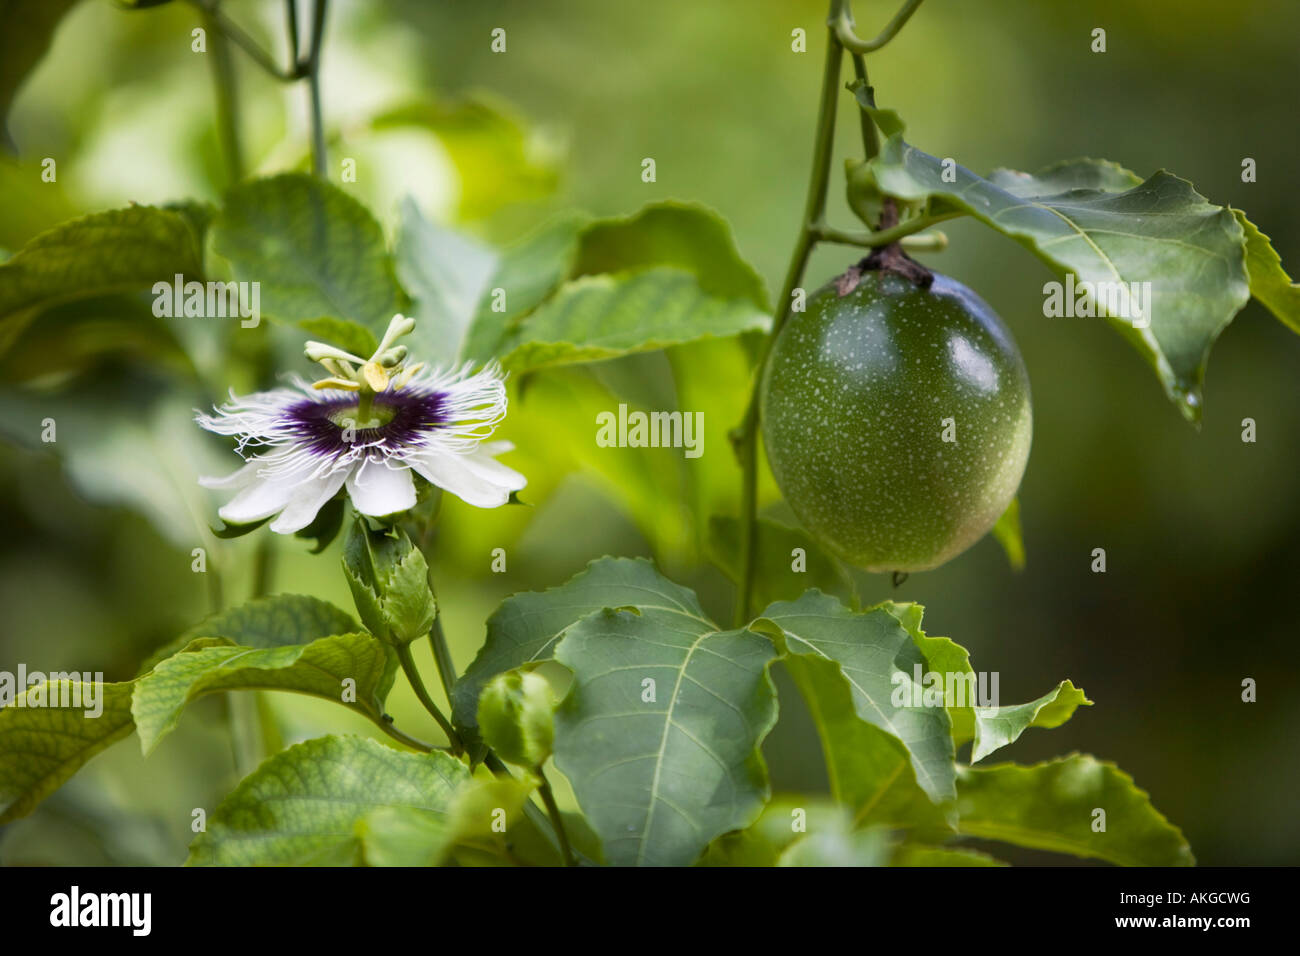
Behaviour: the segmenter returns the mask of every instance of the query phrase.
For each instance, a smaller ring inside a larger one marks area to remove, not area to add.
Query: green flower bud
[[[486,743],[506,762],[531,769],[539,768],[552,753],[554,700],[549,684],[545,678],[531,671],[515,670],[498,675],[487,684],[480,696],[477,715],[481,735]]]
[[[366,628],[379,639],[394,645],[403,645],[427,634],[436,618],[436,604],[428,582],[428,567],[424,556],[412,543],[404,532],[396,528],[371,531],[363,519],[357,518],[344,545],[343,566],[359,616]]]

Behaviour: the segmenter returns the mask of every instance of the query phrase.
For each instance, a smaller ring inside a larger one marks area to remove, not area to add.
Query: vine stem
[[[453,754],[459,755],[464,749],[461,739],[429,693],[417,668],[410,650],[410,644],[403,644],[396,647],[396,653],[402,669],[421,703],[434,719],[447,737]]]
[[[305,66],[309,88],[311,108],[313,169],[317,176],[324,177],[326,172],[326,147],[322,117],[320,87],[320,57],[329,0],[315,0],[313,11],[313,24],[311,42]]]
[[[225,161],[228,180],[232,184],[242,180],[244,172],[244,160],[238,120],[236,77],[225,30],[219,26],[218,14],[215,9],[202,8],[204,22],[211,37],[211,59],[217,117],[218,133]]]
[[[577,865],[561,814],[550,784],[545,775],[540,765],[533,770],[540,781],[538,789],[560,844],[560,850],[566,866],[572,867]]]
[[[853,30],[854,21],[847,3],[840,5],[837,14],[832,17],[832,28],[840,45],[855,55],[861,55],[878,50],[888,43],[898,33],[920,6],[923,0],[906,0],[894,17],[874,40],[867,41],[857,37]]]
[[[777,335],[790,313],[793,295],[801,280],[817,238],[814,231],[825,212],[843,50],[835,36],[834,21],[843,8],[843,0],[833,0],[814,144],[813,160],[804,212],[770,333],[766,339],[758,362],[752,392],[741,428],[737,448],[743,475],[740,549],[742,570],[733,616],[733,626],[742,627],[747,623],[752,599],[757,552],[756,518],[757,502],[757,439],[762,373]]]
[[[855,73],[862,82],[868,82],[863,54],[884,46],[904,26],[922,0],[908,0],[876,39],[867,43],[852,33],[853,20],[848,0],[830,0],[827,44],[811,168],[804,212],[770,331],[761,350],[746,412],[734,441],[742,472],[742,500],[740,522],[740,577],[733,614],[733,627],[743,627],[750,617],[757,562],[757,537],[758,433],[762,376],[776,338],[791,313],[793,295],[801,282],[811,254],[819,241],[876,247],[892,243],[960,213],[916,217],[903,224],[875,232],[857,233],[836,229],[824,223],[843,55],[846,49],[853,55]],[[879,148],[875,125],[863,114],[862,137],[866,160],[873,159]]]

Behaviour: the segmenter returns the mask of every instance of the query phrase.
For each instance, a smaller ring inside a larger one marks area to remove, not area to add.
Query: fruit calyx
[[[887,245],[874,248],[869,254],[844,272],[835,282],[839,297],[847,296],[857,287],[865,273],[874,271],[894,274],[911,282],[921,289],[928,289],[934,281],[933,273],[907,255],[898,241]],[[878,231],[892,228],[898,224],[899,216],[896,201],[891,197],[884,197]]]

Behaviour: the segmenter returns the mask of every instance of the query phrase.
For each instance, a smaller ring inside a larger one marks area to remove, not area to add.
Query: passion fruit
[[[812,294],[804,311],[792,314],[774,342],[761,383],[761,424],[765,447],[776,482],[801,523],[835,555],[869,571],[917,571],[935,568],[962,552],[989,531],[1014,497],[1028,461],[1032,424],[1029,378],[1008,328],[979,296],[952,278],[935,273],[929,284],[885,270],[858,273],[856,269]]]

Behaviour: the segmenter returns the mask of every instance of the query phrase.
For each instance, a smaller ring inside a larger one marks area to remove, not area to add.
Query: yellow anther
[[[389,387],[389,376],[385,369],[376,361],[368,361],[362,367],[362,374],[373,391],[382,393]]]

